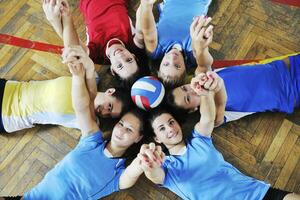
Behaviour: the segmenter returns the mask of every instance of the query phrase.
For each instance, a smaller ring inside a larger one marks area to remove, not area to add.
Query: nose
[[[166,125],[167,132],[170,133],[174,133],[175,131],[173,127],[169,125],[167,127]]]
[[[102,116],[103,114],[104,116],[109,114],[110,112],[109,111],[109,107],[106,105],[105,105],[102,110],[101,112]]]

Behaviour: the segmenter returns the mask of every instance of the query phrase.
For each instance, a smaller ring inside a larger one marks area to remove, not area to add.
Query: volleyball
[[[163,99],[165,92],[164,86],[163,85],[156,77],[152,76],[146,76],[139,79],[132,85],[131,92],[131,97],[133,102],[140,108],[146,110],[157,107],[161,102]]]

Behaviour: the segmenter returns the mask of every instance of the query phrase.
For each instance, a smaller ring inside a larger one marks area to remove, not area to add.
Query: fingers
[[[208,25],[212,20],[212,18],[210,17],[205,16],[204,19],[205,19],[204,26],[208,26]]]
[[[207,81],[204,83],[203,87],[208,90],[209,90],[214,80],[212,77],[208,77]]]
[[[192,38],[193,35],[197,24],[197,20],[198,21],[195,17],[191,25],[190,26],[190,34]]]
[[[76,47],[67,47],[63,49],[62,57],[63,61],[65,61],[69,59],[71,57],[77,57],[77,59],[84,58],[88,55],[83,51],[84,50],[80,47],[74,46]]]
[[[84,75],[85,71],[82,65],[80,64],[68,63],[68,67],[70,71],[72,74],[73,75]]]
[[[152,166],[161,166],[162,162],[163,164],[164,154],[160,146],[157,146],[153,143],[149,143],[151,144],[143,144],[140,150],[139,156],[138,156],[140,160],[144,160],[147,163],[151,163]]]
[[[56,0],[50,0],[50,5],[55,6],[56,4]]]
[[[212,37],[213,33],[213,26],[211,25],[209,25],[207,29],[206,29],[204,34],[204,38],[207,39],[211,37]]]

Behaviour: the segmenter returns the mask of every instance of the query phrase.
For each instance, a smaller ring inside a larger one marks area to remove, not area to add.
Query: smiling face
[[[159,115],[152,121],[152,124],[151,124],[155,134],[155,138],[156,142],[161,143],[162,143],[168,147],[168,146],[172,146],[177,144],[181,142],[183,138],[182,131],[180,126],[176,120],[175,120],[171,114],[167,113],[163,113]]]
[[[125,114],[120,120],[114,127],[112,133],[111,142],[116,146],[126,148],[130,147],[132,144],[137,143],[141,140],[142,136],[140,132],[141,126],[141,120],[139,119],[133,114],[129,112],[130,113]]]
[[[138,68],[138,67],[135,56],[128,51],[127,49],[122,46],[117,47],[119,48],[115,48],[113,49],[111,55],[110,53],[111,69],[110,67],[112,75],[116,75],[116,74],[122,79],[126,79],[128,78],[136,72],[137,72]]]
[[[187,110],[191,112],[197,110],[200,104],[200,96],[196,94],[192,88],[191,88],[190,84],[188,84],[175,88],[172,92],[172,94],[174,98],[174,103],[179,107],[183,109]]]
[[[162,78],[163,81],[170,82],[170,80],[178,79],[185,73],[186,69],[183,56],[181,52],[180,51],[176,49],[172,49],[166,54],[164,56],[160,65],[159,72],[158,74],[160,78]]]
[[[94,107],[96,114],[104,118],[110,117],[114,118],[119,117],[122,111],[122,102],[115,97],[114,98],[113,94],[115,91],[115,89],[114,88],[110,88],[103,93],[104,92],[98,92],[94,101]]]

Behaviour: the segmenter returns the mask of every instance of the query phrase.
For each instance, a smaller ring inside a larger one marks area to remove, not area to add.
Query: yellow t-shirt
[[[73,128],[78,128],[77,126],[75,114],[72,105],[71,93],[72,77],[60,77],[52,80],[23,82],[13,81],[7,81],[4,91],[2,106],[2,117],[4,128],[7,132],[11,132],[32,127],[36,124],[51,124],[60,125]]]

